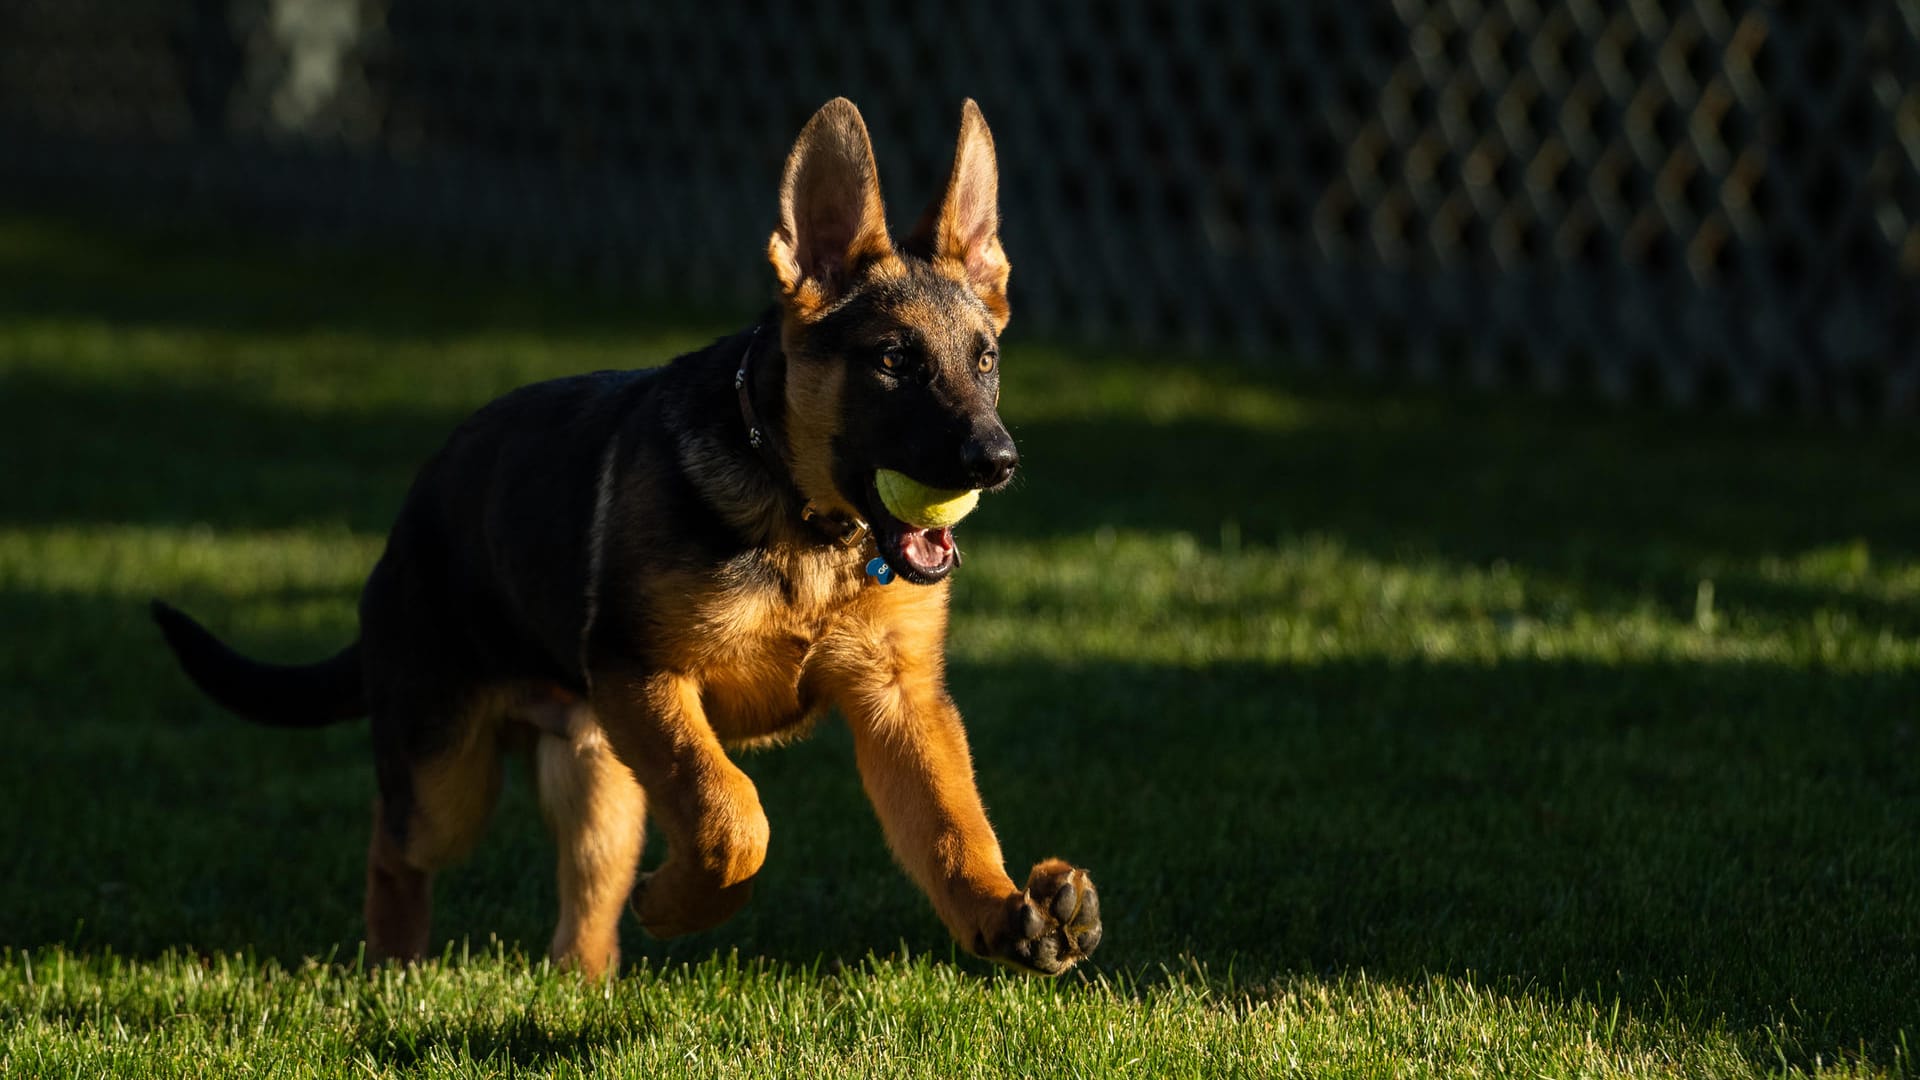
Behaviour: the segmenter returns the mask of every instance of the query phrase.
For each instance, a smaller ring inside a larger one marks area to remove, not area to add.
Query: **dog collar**
[[[770,436],[759,420],[752,402],[751,365],[764,325],[756,325],[742,353],[734,379],[734,386],[749,445],[764,459],[775,476],[790,475]],[[815,502],[807,499],[800,513],[800,519],[830,540],[847,547],[856,547],[866,539],[870,530],[868,523],[857,517],[851,518],[821,510]]]

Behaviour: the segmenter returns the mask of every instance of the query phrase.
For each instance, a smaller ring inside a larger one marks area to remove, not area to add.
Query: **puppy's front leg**
[[[1016,887],[1005,871],[1002,854],[978,793],[961,719],[937,674],[877,670],[843,696],[842,706],[850,721],[863,782],[896,857],[929,897],[956,941],[977,955],[1022,969],[1052,976],[1067,970],[1097,947],[1102,933],[1097,895],[1086,872],[1054,858],[1033,867],[1024,890]]]
[[[592,706],[617,756],[634,774],[645,793],[647,809],[668,837],[669,856],[638,888],[632,905],[645,930],[660,939],[714,927],[735,913],[749,899],[753,878],[764,862],[770,830],[752,781],[727,758],[705,715],[697,685],[685,677],[663,673],[634,676],[596,672]]]

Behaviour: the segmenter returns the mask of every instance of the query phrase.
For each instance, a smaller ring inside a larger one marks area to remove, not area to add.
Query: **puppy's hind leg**
[[[473,707],[445,713],[445,744],[423,760],[409,760],[381,736],[383,723],[392,719],[375,706],[376,743],[381,745],[377,763],[380,785],[367,861],[366,926],[369,960],[421,960],[428,952],[431,913],[432,874],[465,855],[477,840],[499,795],[502,773],[497,716]]]
[[[428,943],[431,917],[431,873],[411,865],[404,855],[404,841],[388,823],[391,819],[404,819],[404,811],[390,811],[386,799],[375,797],[373,827],[367,855],[365,910],[367,960],[376,963],[393,960],[413,961],[424,957]]]
[[[564,730],[540,733],[534,754],[540,806],[557,843],[560,914],[549,952],[553,958],[594,980],[618,968],[620,919],[633,886],[644,837],[645,796],[630,770],[615,757],[601,730],[584,708]]]

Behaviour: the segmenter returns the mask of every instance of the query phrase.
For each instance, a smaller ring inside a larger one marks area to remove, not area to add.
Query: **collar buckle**
[[[871,532],[869,523],[859,518],[846,519],[820,511],[814,503],[810,501],[802,508],[801,519],[831,534],[838,544],[848,548],[859,547]]]

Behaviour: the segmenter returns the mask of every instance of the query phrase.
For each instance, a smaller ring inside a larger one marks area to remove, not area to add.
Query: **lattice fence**
[[[459,256],[509,261],[638,290],[749,304],[769,294],[762,251],[781,159],[800,123],[827,96],[853,96],[873,128],[896,219],[910,220],[944,168],[961,96],[980,99],[1000,145],[1018,327],[1097,343],[1239,349],[1298,363],[1347,366],[1386,377],[1528,386],[1613,397],[1866,415],[1920,412],[1920,0],[1743,5],[1712,0],[1292,0],[1267,4],[1158,0],[907,8],[871,0],[787,4],[499,0],[0,0],[0,186],[218,211],[285,226],[374,235],[398,231]]]

